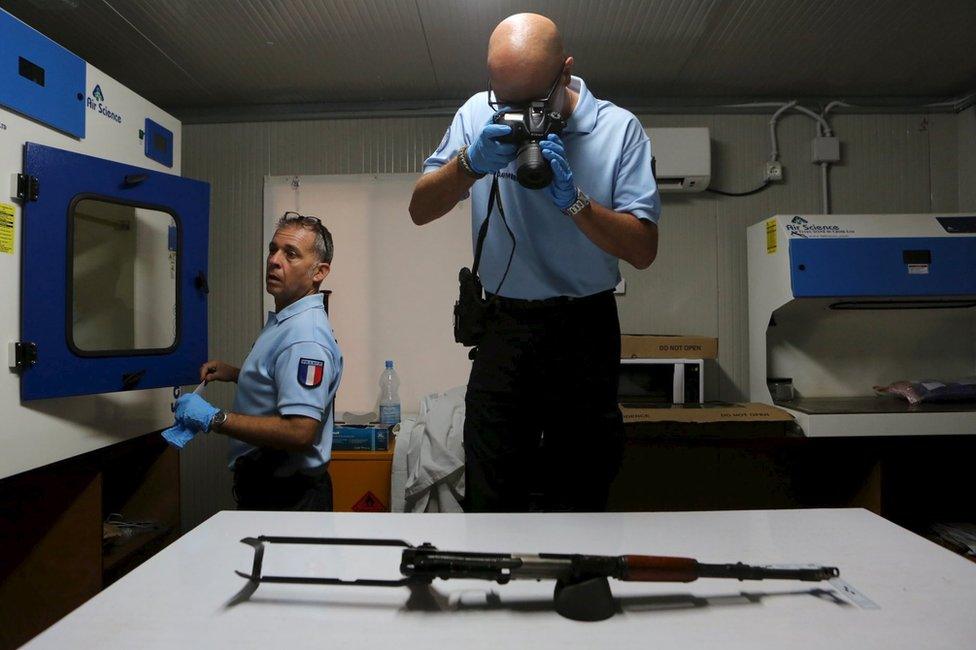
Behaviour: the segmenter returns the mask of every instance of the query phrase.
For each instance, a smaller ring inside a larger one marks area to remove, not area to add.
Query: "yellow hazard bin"
[[[391,473],[395,439],[391,439],[388,451],[333,451],[329,469],[333,485],[333,504],[335,512],[389,512],[391,500]]]

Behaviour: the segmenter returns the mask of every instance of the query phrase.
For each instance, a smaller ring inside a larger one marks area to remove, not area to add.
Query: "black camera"
[[[498,141],[515,144],[519,146],[516,162],[516,176],[519,183],[529,189],[542,189],[552,182],[552,172],[549,162],[543,157],[539,142],[546,139],[549,134],[560,134],[567,124],[559,112],[546,110],[546,101],[537,101],[521,109],[503,109],[494,116],[493,123],[511,126],[511,133],[498,138]]]

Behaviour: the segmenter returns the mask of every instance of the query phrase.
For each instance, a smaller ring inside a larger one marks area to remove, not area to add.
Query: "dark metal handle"
[[[138,371],[127,373],[123,373],[122,380],[123,390],[129,390],[135,388],[136,386],[146,373],[146,368]]]
[[[149,175],[144,173],[142,174],[129,174],[124,177],[124,187],[132,187],[141,183],[148,179]]]
[[[195,279],[195,285],[197,289],[201,291],[205,294],[209,294],[209,288],[207,279],[206,275],[203,271],[199,271]]]

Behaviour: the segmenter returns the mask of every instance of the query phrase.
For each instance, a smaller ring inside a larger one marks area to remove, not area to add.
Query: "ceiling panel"
[[[221,104],[383,101],[389,98],[414,99],[436,93],[422,29],[413,0],[281,0],[274,2],[255,0],[191,2],[164,2],[145,0],[126,4],[135,24],[145,26],[149,37],[166,51],[177,53],[184,68],[192,71],[197,80],[211,88]]]
[[[505,16],[527,9],[548,15],[559,24],[578,71],[598,95],[633,105],[653,106],[660,98],[952,97],[976,90],[976,56],[970,43],[976,30],[976,0],[967,0],[454,0],[5,0],[4,8],[145,96],[180,116],[181,109],[284,105],[343,107],[421,106],[456,102],[485,87],[485,51],[490,30]]]
[[[970,44],[976,25],[976,3],[971,0],[902,0],[896,3],[889,0],[755,0],[745,3],[724,3],[722,14],[702,40],[700,53],[687,63],[679,89],[685,94],[696,88],[708,88],[711,95],[741,94],[900,96],[953,95],[972,90],[976,80],[976,57]]]
[[[479,2],[461,3],[451,0],[418,0],[437,76],[445,95],[464,96],[485,87],[487,76],[485,67],[488,38],[495,25],[507,16],[527,8],[552,18],[561,28],[568,53],[575,57],[577,71],[597,91],[611,88],[637,91],[651,82],[666,85],[675,78],[701,37],[709,14],[718,0],[666,0],[651,2],[640,0],[546,0],[526,3],[508,0],[488,0]]]

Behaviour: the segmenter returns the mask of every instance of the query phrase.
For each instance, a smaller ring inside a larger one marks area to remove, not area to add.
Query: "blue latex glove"
[[[194,432],[209,432],[211,421],[219,409],[215,407],[198,395],[193,393],[180,396],[176,401],[175,415],[176,423]]]
[[[543,156],[550,164],[553,174],[553,179],[547,190],[553,202],[559,209],[564,210],[573,204],[577,198],[577,190],[572,171],[566,159],[565,149],[562,141],[556,134],[549,134],[546,140],[540,142],[540,147]]]
[[[194,438],[196,434],[192,431],[180,424],[173,424],[175,425],[163,431],[161,434],[168,443],[178,448],[183,448],[188,442]]]
[[[505,167],[516,158],[518,149],[515,144],[499,142],[497,138],[510,134],[512,128],[506,125],[492,124],[490,120],[483,128],[475,141],[468,146],[467,153],[472,169],[479,174],[495,173]]]

